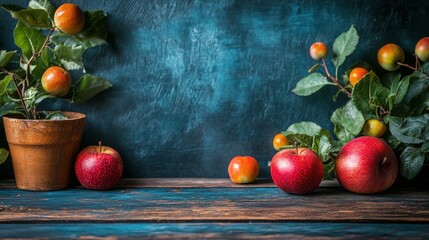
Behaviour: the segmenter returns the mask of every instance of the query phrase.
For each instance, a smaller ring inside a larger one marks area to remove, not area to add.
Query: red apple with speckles
[[[118,183],[121,178],[123,170],[123,164],[122,159],[117,151],[110,147],[102,146],[100,141],[98,146],[89,146],[85,148],[78,154],[75,165],[75,170],[77,178],[84,188],[98,190],[107,190],[113,188]]]
[[[335,171],[337,179],[344,188],[352,192],[362,194],[370,194],[384,191],[390,187],[394,182],[397,176],[398,170],[398,161],[394,152],[390,146],[382,140],[378,138],[369,136],[364,136],[353,139],[344,145],[338,154],[335,164]]]
[[[314,192],[320,184],[323,178],[324,170],[323,163],[316,153],[310,149],[304,148],[297,148],[293,149],[287,149],[280,151],[273,156],[270,166],[271,175],[274,182],[281,190],[291,194],[308,194]]]

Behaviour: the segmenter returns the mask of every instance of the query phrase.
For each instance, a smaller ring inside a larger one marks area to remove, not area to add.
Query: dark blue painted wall
[[[292,123],[305,120],[316,122],[325,128],[332,129],[330,117],[335,108],[344,103],[344,97],[335,103],[330,99],[336,90],[327,88],[311,97],[298,97],[291,92],[298,80],[306,75],[307,69],[314,63],[308,55],[308,47],[315,41],[325,41],[331,46],[334,38],[354,24],[361,37],[357,53],[345,63],[350,64],[360,59],[364,59],[375,65],[375,53],[380,46],[388,42],[394,42],[403,46],[410,57],[416,40],[429,34],[427,22],[429,4],[428,0],[402,1],[366,0],[337,1],[327,0],[256,1],[252,0],[193,1],[177,0],[121,0],[99,1],[74,1],[85,10],[102,9],[108,13],[109,45],[92,50],[86,56],[85,64],[88,72],[108,78],[115,86],[84,105],[73,106],[62,102],[52,102],[45,108],[81,111],[88,116],[83,146],[96,144],[100,139],[120,152],[125,161],[125,177],[227,177],[227,163],[234,155],[252,155],[258,159],[262,167],[261,176],[270,176],[267,163],[275,152],[271,145],[272,137],[278,132],[287,128]],[[0,49],[13,49],[12,31],[16,22],[3,9],[0,13]],[[11,163],[0,166],[0,171],[4,177],[11,176]],[[0,0],[0,3],[15,3],[25,6],[28,1],[12,1]],[[52,2],[57,6],[64,2],[56,0]],[[4,145],[4,133],[1,137]]]

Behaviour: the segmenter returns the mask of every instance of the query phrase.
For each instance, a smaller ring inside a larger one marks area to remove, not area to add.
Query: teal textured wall
[[[410,61],[414,45],[421,37],[429,35],[427,20],[429,5],[427,0],[408,1],[362,0],[341,1],[321,0],[258,1],[252,0],[187,1],[183,0],[121,0],[99,1],[73,1],[86,10],[104,10],[108,14],[109,44],[87,52],[85,63],[88,72],[105,77],[113,83],[114,87],[84,105],[70,105],[64,102],[52,101],[43,105],[47,109],[79,110],[87,115],[86,130],[82,147],[97,144],[98,140],[117,149],[124,158],[126,177],[226,177],[228,161],[236,155],[251,155],[257,158],[261,165],[261,176],[269,177],[268,162],[275,152],[271,145],[272,136],[297,121],[313,121],[325,128],[332,129],[330,117],[335,108],[343,104],[345,97],[333,102],[331,97],[337,90],[329,87],[310,97],[298,97],[291,92],[298,80],[306,75],[307,69],[315,63],[308,55],[308,49],[313,41],[325,41],[331,47],[335,37],[354,24],[361,37],[356,54],[347,60],[346,65],[359,60],[366,60],[377,69],[375,60],[377,49],[388,41],[402,45]],[[3,9],[0,13],[0,49],[14,49],[12,34],[16,21]],[[11,165],[9,161],[0,167],[0,172],[4,178],[12,176]],[[13,3],[24,6],[29,2],[0,0],[0,3]],[[54,5],[59,6],[63,1],[54,0]],[[2,144],[6,144],[1,131]]]

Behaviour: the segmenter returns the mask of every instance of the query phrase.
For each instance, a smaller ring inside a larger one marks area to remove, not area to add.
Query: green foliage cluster
[[[332,49],[332,62],[335,68],[335,76],[331,76],[323,59],[323,64],[318,63],[309,70],[310,74],[298,82],[293,92],[301,96],[308,96],[328,85],[339,87],[339,90],[334,99],[343,91],[351,99],[342,107],[333,112],[331,120],[334,125],[334,138],[328,131],[323,129],[315,123],[309,122],[302,122],[291,125],[283,134],[293,143],[297,141],[301,146],[313,148],[325,163],[325,178],[333,177],[333,166],[336,155],[342,146],[352,139],[361,135],[365,121],[371,119],[378,119],[387,124],[389,131],[382,137],[400,156],[400,174],[410,180],[417,176],[429,155],[429,63],[416,67],[414,73],[404,76],[397,72],[386,74],[381,82],[379,75],[372,71],[368,74],[353,87],[349,84],[347,75],[355,65],[346,70],[343,79],[345,84],[340,84],[338,80],[338,72],[347,57],[355,51],[359,41],[359,35],[352,25],[349,30],[341,34],[335,39]],[[320,67],[325,67],[325,74],[315,71]],[[359,64],[369,69],[367,63]]]
[[[57,119],[62,117],[59,113],[50,114],[45,112],[39,112],[36,106],[46,99],[55,97],[43,90],[41,83],[41,78],[46,69],[52,66],[60,66],[69,71],[79,70],[82,74],[78,80],[73,82],[71,90],[63,99],[72,103],[82,103],[111,86],[110,82],[102,78],[86,73],[83,61],[83,57],[86,50],[106,43],[107,34],[106,27],[106,14],[102,11],[85,11],[86,26],[80,33],[74,36],[64,34],[56,29],[54,21],[55,7],[47,0],[30,0],[27,8],[10,4],[2,5],[2,8],[10,13],[12,17],[18,20],[13,33],[14,42],[21,52],[14,51],[0,50],[0,117],[8,114],[21,115],[25,118],[36,119]],[[3,149],[0,153],[0,163],[7,158],[7,151]]]

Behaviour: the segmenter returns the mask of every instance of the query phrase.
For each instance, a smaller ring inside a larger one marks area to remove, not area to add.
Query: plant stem
[[[30,66],[31,64],[36,58],[37,57],[41,55],[48,44],[50,40],[50,36],[51,36],[55,29],[56,28],[51,28],[50,31],[47,36],[44,42],[39,51],[33,54],[30,58],[27,63],[26,73],[25,80],[27,85],[29,85],[29,80]]]
[[[16,74],[7,70],[8,69],[2,68],[1,69],[2,71],[9,75],[13,78],[13,82],[17,92],[20,99],[21,105],[23,106],[24,110],[25,116],[27,119],[31,117],[30,116],[27,109],[24,99],[23,93],[19,89],[17,81],[19,82],[23,82],[23,79],[22,79]]]
[[[25,71],[25,78],[23,79],[19,78],[21,85],[22,83],[22,88],[20,92],[15,82],[15,84],[16,88],[21,101],[21,103],[25,111],[26,117],[27,119],[31,118],[24,100],[25,94],[25,92],[30,84],[29,78],[30,74],[30,68],[31,64],[36,58],[37,57],[41,56],[48,45],[50,41],[50,38],[52,34],[55,30],[55,28],[51,28],[43,44],[39,50],[39,51],[34,53],[27,62],[27,65]],[[37,113],[36,106],[32,105],[34,106],[31,106],[31,114],[33,119],[37,119]],[[21,58],[21,62],[23,60],[22,56]]]
[[[340,84],[336,77],[334,77],[330,74],[328,69],[324,58],[322,58],[322,62],[325,72],[327,76],[336,86],[340,88],[340,90],[344,93],[350,98],[352,97],[351,93]]]
[[[425,72],[426,71],[421,70],[420,65],[417,59],[416,66],[417,67],[410,66],[410,65],[398,62],[397,63],[398,65],[411,69],[415,71],[422,72],[420,73],[427,75],[425,76],[429,76],[429,73]]]

